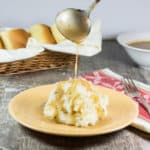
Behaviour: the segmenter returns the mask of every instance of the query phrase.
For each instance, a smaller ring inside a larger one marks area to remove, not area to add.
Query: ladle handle
[[[89,17],[92,11],[95,7],[101,0],[95,0],[89,7],[86,11],[88,15]]]

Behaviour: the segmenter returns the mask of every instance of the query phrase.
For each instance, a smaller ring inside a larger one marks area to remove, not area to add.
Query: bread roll
[[[1,39],[0,37],[0,49],[4,49],[4,45],[2,40]]]
[[[30,27],[29,32],[30,32],[32,37],[36,39],[37,41],[48,44],[51,43],[52,44],[56,43],[56,42],[52,34],[51,29],[49,26],[42,24],[36,24],[38,25],[34,25]]]
[[[27,41],[30,35],[29,33],[22,29],[11,29],[13,30],[5,31],[0,33],[1,38],[4,44],[5,49],[12,49],[25,48],[26,46]]]
[[[54,24],[51,26],[51,30],[54,37],[57,43],[59,43],[65,40],[66,39],[58,30],[56,24]]]

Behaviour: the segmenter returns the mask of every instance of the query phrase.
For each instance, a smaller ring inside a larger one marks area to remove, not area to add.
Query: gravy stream
[[[79,56],[79,46],[81,45],[77,44],[76,53],[75,63],[74,70],[74,78],[77,78],[78,74],[78,70]]]

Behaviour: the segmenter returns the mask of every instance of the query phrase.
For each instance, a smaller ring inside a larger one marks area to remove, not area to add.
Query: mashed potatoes
[[[89,125],[95,125],[98,120],[103,118],[107,116],[107,112],[108,98],[106,95],[101,94],[99,90],[98,90],[89,82],[83,79],[69,79],[71,80],[59,82],[55,84],[53,89],[51,90],[49,98],[44,108],[44,115],[50,118],[51,119],[56,119],[58,122],[66,124],[85,127]]]

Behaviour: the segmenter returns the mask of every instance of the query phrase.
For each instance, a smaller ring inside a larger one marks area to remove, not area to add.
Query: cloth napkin
[[[29,48],[29,46],[25,48],[19,48],[15,50],[12,50],[0,49],[0,63],[5,63],[17,61],[31,58],[38,55],[39,54],[44,51],[44,48],[39,46],[30,46]]]
[[[108,88],[115,89],[117,91],[125,93],[124,92],[123,86],[121,81],[122,77],[122,76],[114,72],[107,68],[101,70],[93,72],[83,75],[82,76],[82,77],[96,85],[100,85]],[[150,133],[150,116],[147,111],[138,101],[139,100],[134,98],[133,100],[137,102],[139,105],[139,114],[137,118],[135,119],[131,125],[134,127],[139,129],[148,133]],[[134,81],[140,92],[142,97],[150,103],[150,86],[135,80]]]

